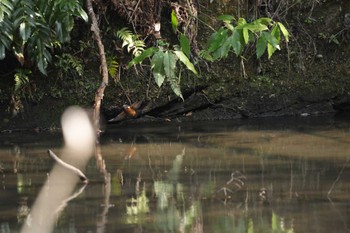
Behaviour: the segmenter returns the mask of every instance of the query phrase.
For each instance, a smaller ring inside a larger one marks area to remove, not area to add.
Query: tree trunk
[[[100,59],[101,63],[100,69],[102,73],[102,82],[96,93],[95,98],[93,117],[95,129],[98,137],[100,133],[100,113],[101,103],[104,95],[104,91],[106,87],[108,84],[108,70],[107,65],[104,48],[100,34],[100,29],[99,29],[95,13],[94,12],[91,0],[86,0],[87,8],[89,16],[91,20],[91,30],[94,34],[94,39],[95,39],[98,46],[99,54]]]

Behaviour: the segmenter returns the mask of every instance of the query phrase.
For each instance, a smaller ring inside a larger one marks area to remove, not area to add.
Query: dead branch
[[[80,180],[86,183],[88,182],[88,178],[86,177],[82,171],[75,167],[67,163],[62,160],[49,149],[48,152],[49,156],[53,159],[59,164],[63,167],[71,171],[79,176]]]
[[[91,0],[86,0],[86,3],[89,16],[91,20],[91,30],[94,34],[94,37],[96,41],[98,47],[101,64],[100,68],[102,73],[102,82],[96,93],[95,97],[94,112],[94,124],[96,131],[98,137],[100,133],[99,124],[100,126],[100,113],[101,103],[104,95],[104,91],[106,87],[108,84],[108,70],[105,53],[104,46],[101,38],[100,31],[95,13],[94,12]]]

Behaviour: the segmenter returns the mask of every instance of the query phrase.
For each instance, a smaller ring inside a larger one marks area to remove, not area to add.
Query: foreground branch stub
[[[88,178],[86,177],[82,171],[75,167],[67,163],[62,160],[49,149],[48,152],[49,156],[53,159],[59,164],[65,168],[78,175],[81,181],[85,183],[86,183],[88,182]]]

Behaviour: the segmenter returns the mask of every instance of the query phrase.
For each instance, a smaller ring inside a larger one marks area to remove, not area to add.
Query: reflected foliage
[[[147,232],[228,232],[251,233],[262,232],[283,233],[306,232],[343,232],[347,230],[348,192],[347,176],[348,161],[346,153],[349,149],[349,132],[328,127],[317,130],[299,130],[284,129],[276,131],[264,129],[257,130],[244,126],[233,126],[234,130],[226,125],[219,129],[208,129],[209,133],[192,133],[194,126],[187,127],[182,125],[182,129],[173,134],[166,133],[158,128],[144,129],[128,127],[128,132],[121,126],[114,132],[102,139],[102,146],[97,151],[98,156],[87,167],[86,174],[91,182],[83,190],[76,188],[77,197],[66,202],[57,221],[57,230],[72,229],[79,231],[83,229],[97,229],[101,232],[118,231],[132,232],[136,230]],[[48,172],[52,165],[46,157],[46,151],[32,143],[9,144],[9,137],[1,146],[2,187],[0,207],[0,224],[14,232],[22,224]],[[41,143],[44,148],[48,143],[43,139]],[[7,208],[13,208],[15,212],[9,212]],[[334,231],[333,224],[340,227]],[[6,219],[15,219],[12,223]]]

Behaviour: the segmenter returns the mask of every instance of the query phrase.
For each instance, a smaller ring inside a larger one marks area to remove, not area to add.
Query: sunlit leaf
[[[239,18],[238,21],[238,26],[241,26],[247,24],[246,20],[243,18]]]
[[[171,16],[171,23],[174,31],[176,31],[178,27],[178,20],[176,14],[177,13],[173,10],[172,9]]]
[[[79,6],[78,8],[77,6],[77,11],[80,17],[86,22],[88,22],[88,16],[86,12]]]
[[[188,58],[190,55],[190,44],[189,40],[185,35],[181,33],[180,36],[180,45],[182,50],[186,55]]]
[[[270,18],[262,17],[264,18],[260,18],[254,21],[265,25],[269,25],[272,21],[272,19]]]
[[[0,5],[0,23],[3,21],[4,17],[4,12],[2,8],[1,7]]]
[[[217,19],[224,21],[226,21],[237,20],[233,17],[235,16],[229,15],[221,15],[217,17],[219,18]]]
[[[254,220],[250,219],[249,218],[248,225],[247,233],[254,233],[254,226],[253,221]]]
[[[165,79],[165,72],[163,63],[164,57],[164,52],[160,51],[157,51],[153,56],[151,61],[151,65],[153,70],[153,74],[156,84],[160,87],[161,87]]]
[[[282,23],[279,22],[277,23],[282,32],[282,33],[288,43],[289,41],[289,32],[288,31]]]
[[[31,27],[24,22],[23,21],[20,25],[19,32],[20,30],[20,35],[24,43],[25,42],[26,42],[30,36],[31,34]]]
[[[271,57],[277,49],[274,47],[269,43],[267,45],[268,55],[268,59],[272,58]]]
[[[248,44],[249,40],[249,33],[247,28],[243,28],[242,30],[243,32],[243,36],[245,44]]]
[[[132,66],[140,63],[145,59],[152,56],[157,50],[158,52],[158,48],[152,47],[149,48],[145,50],[138,56],[133,59],[129,62],[128,67],[129,69]]]
[[[187,69],[191,70],[193,73],[197,75],[198,74],[193,64],[188,58],[182,51],[177,51],[175,50],[174,52],[175,54],[184,65],[186,65]]]
[[[243,27],[253,32],[260,32],[266,30],[268,30],[268,27],[266,25],[259,23],[257,24],[247,24]]]

